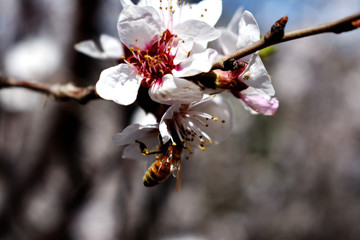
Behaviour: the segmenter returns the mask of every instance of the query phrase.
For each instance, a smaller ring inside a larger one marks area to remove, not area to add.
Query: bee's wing
[[[172,175],[176,178],[177,184],[176,182],[176,187],[177,191],[179,191],[181,183],[181,161],[179,158],[179,160],[175,162],[177,163],[172,164],[171,169]]]

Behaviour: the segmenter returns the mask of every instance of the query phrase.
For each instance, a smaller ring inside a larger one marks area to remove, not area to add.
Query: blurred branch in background
[[[72,83],[62,84],[49,85],[36,82],[18,81],[0,74],[0,88],[11,88],[15,87],[19,88],[23,88],[38,92],[47,95],[51,98],[58,101],[62,101],[73,100],[78,102],[84,104],[91,100],[99,99],[94,86],[90,86],[83,88],[74,86]]]

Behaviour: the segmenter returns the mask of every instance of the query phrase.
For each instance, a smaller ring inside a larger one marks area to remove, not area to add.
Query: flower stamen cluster
[[[124,55],[123,59],[127,63],[137,68],[137,74],[144,78],[140,84],[144,87],[148,88],[152,86],[155,82],[161,82],[163,76],[167,74],[171,74],[172,70],[177,68],[173,61],[177,53],[172,53],[174,40],[177,36],[172,34],[168,29],[160,36],[160,39],[144,50],[140,50],[137,46],[135,50],[134,47],[129,48],[131,55],[127,59]]]

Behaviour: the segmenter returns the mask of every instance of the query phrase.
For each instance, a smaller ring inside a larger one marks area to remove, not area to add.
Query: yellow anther
[[[130,47],[130,51],[133,52],[134,50],[134,48],[132,47]]]
[[[136,52],[139,54],[142,52],[139,50]]]
[[[216,117],[212,120],[215,122],[219,121],[218,120],[218,117]]]
[[[205,139],[202,139],[201,142],[202,143],[204,144],[206,141]]]
[[[207,148],[205,146],[201,146],[201,150],[203,151]]]
[[[244,80],[248,80],[250,78],[251,74],[250,72],[246,72],[248,73],[244,74],[243,78]]]
[[[125,56],[123,55],[120,57],[123,59],[125,59]]]
[[[172,146],[176,146],[177,145],[174,141],[172,144]]]
[[[208,142],[211,144],[213,144],[213,141],[211,140]]]

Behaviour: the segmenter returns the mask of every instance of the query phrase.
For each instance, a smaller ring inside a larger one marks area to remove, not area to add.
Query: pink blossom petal
[[[247,89],[238,93],[238,97],[243,101],[245,108],[251,112],[251,113],[256,114],[258,113],[266,115],[274,115],[276,112],[279,106],[279,102],[276,98],[272,98],[269,96],[258,91],[257,91],[251,87]]]
[[[99,80],[96,85],[96,90],[100,97],[107,100],[111,100],[119,104],[124,105],[128,105],[133,103],[136,99],[138,90],[140,86],[141,81],[141,77],[136,73],[136,68],[126,64],[119,64],[119,65],[104,70],[100,75]]]

